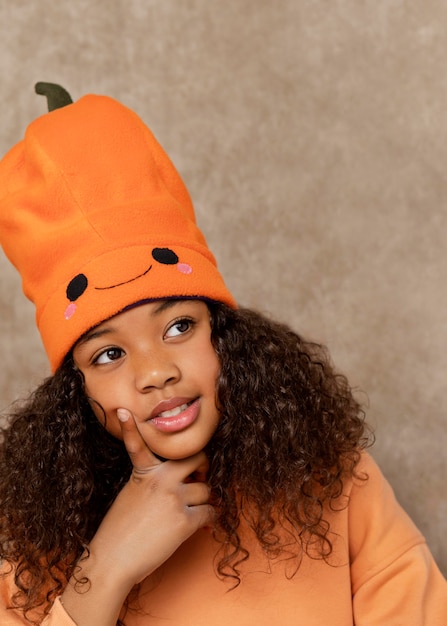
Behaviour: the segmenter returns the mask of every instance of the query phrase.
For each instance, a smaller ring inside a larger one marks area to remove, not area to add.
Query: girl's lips
[[[160,401],[153,409],[151,413],[149,418],[150,420],[161,415],[161,414],[166,412],[175,410],[182,406],[186,404],[190,404],[194,401],[191,397],[187,398],[185,397],[172,397],[171,399],[165,400]]]
[[[193,401],[183,398],[175,398],[170,400],[159,403],[152,412],[151,416],[149,420],[157,429],[166,432],[178,432],[188,427],[196,421],[199,413],[200,403],[199,397]]]

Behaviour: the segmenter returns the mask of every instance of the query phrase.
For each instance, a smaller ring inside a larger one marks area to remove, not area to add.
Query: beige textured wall
[[[401,500],[426,535],[443,571],[447,573],[446,521],[447,517],[447,289],[447,72],[447,3],[438,0],[224,0],[74,0],[0,1],[1,48],[0,153],[20,139],[28,122],[45,110],[45,99],[32,94],[35,80],[61,81],[76,99],[87,92],[109,93],[135,109],[150,125],[182,173],[195,201],[198,217],[232,290],[241,303],[268,311],[308,335],[327,343],[338,366],[369,396],[369,420],[376,426],[377,443],[373,451]],[[32,307],[24,302],[17,277],[2,256],[0,260],[0,408],[28,389],[48,371],[33,321]]]

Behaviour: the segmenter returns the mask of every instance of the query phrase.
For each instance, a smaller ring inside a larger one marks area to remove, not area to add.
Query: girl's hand
[[[110,565],[121,571],[128,585],[133,586],[155,570],[188,538],[200,528],[213,521],[213,508],[208,504],[210,493],[204,480],[208,466],[206,455],[202,452],[183,460],[162,462],[149,450],[137,428],[133,417],[129,411],[120,408],[118,412],[122,430],[123,440],[133,465],[133,472],[128,482],[119,494],[100,526],[90,546],[92,553],[105,552]],[[202,482],[190,482],[189,478],[192,473]]]
[[[187,459],[162,462],[148,449],[137,428],[133,417],[129,411],[121,408],[118,412],[122,430],[123,440],[133,465],[133,471],[129,480],[119,494],[104,518],[90,544],[88,555],[80,559],[76,579],[87,576],[91,583],[87,592],[83,586],[78,594],[75,590],[76,581],[71,580],[62,597],[63,604],[74,621],[80,626],[90,626],[95,615],[95,626],[114,624],[124,601],[133,586],[144,579],[166,561],[178,547],[198,529],[211,523],[213,519],[213,507],[208,503],[210,492],[204,481],[207,469],[207,460],[203,451]],[[197,482],[189,480],[193,473]],[[104,610],[104,615],[99,615],[99,610]]]

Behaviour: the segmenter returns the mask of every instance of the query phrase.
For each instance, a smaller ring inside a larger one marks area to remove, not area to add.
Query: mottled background
[[[447,3],[437,0],[227,0],[220,2],[208,0],[1,0],[0,5],[0,66],[1,70],[0,149],[2,154],[22,137],[26,124],[46,110],[46,99],[32,94],[35,80],[61,82],[76,99],[87,92],[110,94],[136,110],[149,124],[180,170],[194,199],[199,221],[239,303],[272,313],[305,334],[328,345],[337,366],[363,391],[377,439],[373,452],[404,505],[425,534],[442,570],[447,573],[446,519],[447,515],[447,290],[447,175]],[[5,409],[16,396],[27,392],[49,371],[33,321],[33,308],[21,295],[19,280],[2,255],[0,259],[0,408]]]

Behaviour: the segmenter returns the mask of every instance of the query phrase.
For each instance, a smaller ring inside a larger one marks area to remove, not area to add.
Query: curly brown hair
[[[332,549],[325,511],[340,497],[345,480],[353,475],[362,450],[372,439],[364,420],[364,414],[345,377],[335,372],[324,347],[304,340],[288,327],[248,309],[233,310],[221,304],[211,303],[209,307],[212,327],[212,339],[221,367],[217,383],[217,401],[221,414],[219,427],[206,449],[210,462],[209,480],[217,512],[215,536],[222,546],[217,565],[218,574],[240,583],[239,564],[250,556],[239,534],[241,517],[246,520],[263,548],[273,557],[291,550],[298,562],[303,552],[318,558],[328,558]],[[85,395],[82,375],[76,370],[70,353],[55,374],[44,382],[23,405],[17,406],[2,434],[0,450],[0,557],[13,566],[17,592],[11,602],[29,616],[38,606],[45,615],[74,571],[77,561],[90,542],[106,512],[129,477],[132,467],[123,443],[112,436],[98,422]]]

